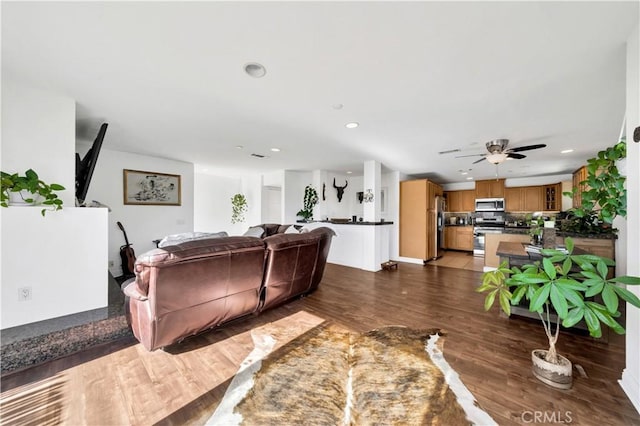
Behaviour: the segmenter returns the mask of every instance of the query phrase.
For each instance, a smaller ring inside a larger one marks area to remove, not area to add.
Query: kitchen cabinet
[[[577,188],[579,189],[574,193],[572,207],[577,208],[581,207],[581,194],[588,189],[587,185],[580,183],[587,179],[587,171],[586,166],[583,166],[577,170],[573,173],[572,186],[574,189]]]
[[[436,210],[435,197],[444,195],[441,186],[425,179],[400,182],[400,213],[399,228],[400,256],[427,260],[436,257]]]
[[[504,198],[505,188],[504,183],[505,179],[493,179],[491,180],[482,180],[476,181],[475,186],[475,198]]]
[[[456,227],[455,249],[456,248],[460,250],[471,251],[473,250],[473,226],[463,226],[461,227]]]
[[[475,190],[463,190],[459,191],[461,200],[460,199],[461,207],[461,212],[475,212]]]
[[[556,184],[548,185],[543,185],[544,207],[545,211],[562,211],[562,192],[561,183]]]
[[[446,211],[451,212],[471,212],[475,211],[475,190],[462,190],[458,191],[450,191],[444,192],[447,200],[447,207]]]
[[[448,249],[471,251],[473,250],[473,226],[445,226],[445,247]]]
[[[527,186],[523,187],[515,187],[505,188],[505,208],[507,212],[529,212],[542,211],[544,206],[544,195],[542,186]]]

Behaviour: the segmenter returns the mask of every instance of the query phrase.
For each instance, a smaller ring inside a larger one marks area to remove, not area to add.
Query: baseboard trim
[[[618,382],[628,397],[635,408],[640,414],[640,381],[638,381],[638,378],[632,376],[626,367],[622,374],[622,378]]]

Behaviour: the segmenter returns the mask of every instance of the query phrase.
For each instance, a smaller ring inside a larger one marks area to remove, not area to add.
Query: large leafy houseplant
[[[41,213],[44,217],[47,210],[53,211],[62,209],[63,202],[55,191],[60,191],[65,189],[62,185],[54,183],[48,184],[41,180],[38,175],[33,169],[29,169],[22,175],[15,173],[11,174],[0,171],[1,188],[0,197],[0,205],[7,208],[10,203],[12,193],[20,197],[25,204],[42,205],[50,207],[49,209],[45,208],[41,209]]]
[[[305,220],[308,220],[313,217],[313,207],[319,202],[319,198],[317,192],[311,185],[306,185],[303,202],[303,208],[295,215],[300,216]]]
[[[617,165],[618,161],[626,158],[626,142],[624,139],[613,146],[598,152],[596,156],[588,160],[586,165],[587,179],[579,183],[587,189],[581,192],[581,205],[573,210],[576,217],[581,218],[595,214],[600,222],[611,224],[616,216],[626,217],[627,195],[625,185],[626,178],[619,171]],[[564,195],[571,196],[582,189],[575,186],[571,192],[565,192]]]
[[[571,327],[584,320],[591,336],[602,337],[602,325],[606,325],[620,335],[626,331],[615,319],[620,316],[619,307],[621,299],[640,309],[640,299],[621,285],[640,285],[640,277],[628,276],[608,278],[609,267],[616,264],[613,260],[590,254],[573,254],[574,244],[571,238],[565,238],[566,251],[555,249],[541,249],[542,260],[524,266],[507,268],[505,262],[496,270],[484,273],[482,284],[477,288],[477,292],[486,292],[484,307],[488,311],[497,299],[505,314],[510,315],[512,305],[518,305],[523,299],[529,302],[529,311],[537,313],[542,322],[549,344],[549,349],[545,355],[545,360],[552,364],[559,364],[561,356],[557,354],[556,347],[560,326]],[[557,321],[553,330],[552,317],[555,310]]]

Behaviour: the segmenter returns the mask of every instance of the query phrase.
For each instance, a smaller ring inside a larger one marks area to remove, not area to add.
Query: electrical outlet
[[[18,301],[27,301],[32,299],[32,288],[30,287],[23,287],[18,289]]]
[[[111,268],[113,268],[115,266],[115,262],[112,260],[111,259],[108,263],[108,267]]]

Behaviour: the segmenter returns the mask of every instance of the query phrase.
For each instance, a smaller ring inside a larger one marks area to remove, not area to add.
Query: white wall
[[[225,231],[232,235],[238,235],[243,233],[248,227],[245,214],[245,222],[234,224],[231,223],[231,215],[232,211],[231,202],[231,198],[237,193],[242,193],[242,187],[241,179],[213,175],[202,173],[196,173],[194,180],[194,231],[209,232]],[[249,207],[253,207],[248,200]]]
[[[296,213],[303,208],[304,190],[306,186],[312,184],[312,172],[302,172],[286,170],[284,172],[283,192],[284,204],[284,222],[282,223],[289,224],[294,223],[301,218],[296,216]],[[321,188],[315,188],[319,195],[320,195]],[[320,219],[315,217],[314,216],[314,220]]]
[[[118,151],[108,149],[109,141],[109,131],[107,131],[87,195],[86,201],[96,200],[111,207],[111,211],[108,215],[108,256],[113,265],[110,270],[114,276],[120,276],[122,272],[119,248],[126,243],[123,234],[116,223],[121,221],[136,254],[139,255],[155,247],[153,240],[160,239],[167,235],[194,231],[194,164]],[[181,175],[181,206],[125,205],[123,201],[123,169],[147,171],[170,174]],[[83,143],[76,148],[83,155],[88,147]]]
[[[43,218],[38,207],[12,207],[0,209],[1,259],[1,329],[107,306],[108,300],[107,294],[106,215],[104,209],[75,209],[75,101],[65,96],[25,86],[3,72],[2,81],[2,140],[0,166],[4,172],[22,172],[32,167],[44,181],[58,183],[68,188],[60,194],[65,206],[62,211],[50,212]],[[18,302],[18,288],[31,287],[32,300]]]
[[[108,306],[107,243],[107,209],[64,208],[60,211],[48,213],[44,219],[38,207],[9,207],[0,211],[0,220],[2,224],[1,240],[3,245],[1,274],[2,290],[1,328],[7,328]],[[32,298],[28,301],[18,301],[18,290],[25,287],[31,288]]]
[[[381,217],[388,221],[393,222],[389,230],[389,258],[395,260],[399,260],[399,213],[400,193],[399,189],[400,173],[396,171],[392,172],[381,174],[381,185],[387,192],[386,209]]]
[[[627,243],[627,275],[640,276],[640,240],[638,236],[640,232],[640,143],[633,142],[633,130],[640,125],[640,31],[637,25],[627,41],[626,106],[627,164],[627,192],[628,196],[626,237]],[[640,310],[627,304],[626,345],[626,365],[620,382],[622,387],[636,408],[640,413]],[[640,297],[640,288],[636,286],[629,286],[628,289]]]

